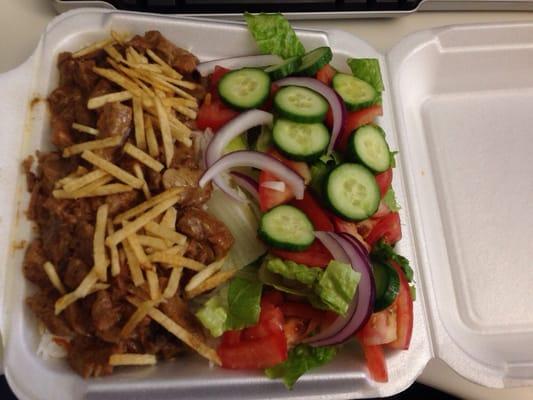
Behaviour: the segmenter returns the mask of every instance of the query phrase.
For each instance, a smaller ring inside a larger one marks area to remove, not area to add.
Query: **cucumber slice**
[[[282,62],[282,63],[270,66],[264,69],[265,72],[269,74],[270,78],[273,80],[278,80],[295,73],[300,66],[302,62],[302,58],[298,56],[294,56],[287,59]]]
[[[293,86],[287,86],[279,89],[274,98],[274,108],[280,115],[288,119],[298,122],[319,122],[323,121],[329,106],[327,101],[319,94],[305,87]]]
[[[391,164],[391,159],[390,150],[385,138],[385,133],[379,126],[373,125],[364,125],[356,130],[354,134],[350,138],[348,144],[348,154],[353,160],[363,164],[376,173],[383,172],[390,168]]]
[[[375,103],[374,102],[379,93],[368,83],[351,75],[341,73],[337,73],[333,78],[332,83],[334,89],[341,97],[347,106],[348,110],[352,111],[367,107]]]
[[[375,280],[376,290],[376,294],[374,306],[374,312],[380,311],[390,306],[396,298],[399,292],[400,286],[400,282],[398,274],[393,268],[386,264],[377,263],[373,263],[373,272]]]
[[[325,152],[330,140],[330,135],[328,130],[323,123],[315,123],[311,124],[294,122],[286,119],[277,119],[273,128],[273,139],[274,143],[279,150],[289,158],[300,161],[313,161],[320,157]]]
[[[309,247],[314,240],[314,227],[306,215],[301,211],[293,206],[285,205],[280,205],[270,210],[261,217],[258,235],[268,244],[278,248],[295,251],[303,250]]]
[[[325,192],[326,198],[332,210],[337,214],[345,219],[359,221],[370,217],[377,211],[380,200],[380,192],[374,176],[372,172],[362,165],[351,163],[346,163],[338,166],[332,170],[327,178],[325,186]]]
[[[232,71],[224,75],[220,80],[218,84],[218,92],[223,102],[230,106],[241,110],[246,109],[257,108],[268,98],[270,91],[270,85],[271,81],[269,75],[262,70],[257,68],[243,68],[238,70]]]
[[[329,47],[324,46],[315,49],[307,53],[302,57],[302,61],[300,66],[296,72],[297,75],[314,76],[318,70],[327,64],[332,60],[333,55],[331,50]]]

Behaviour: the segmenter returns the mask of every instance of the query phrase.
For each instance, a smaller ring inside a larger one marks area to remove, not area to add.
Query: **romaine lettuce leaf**
[[[320,278],[324,270],[317,268],[311,268],[305,265],[299,264],[295,262],[287,260],[282,260],[278,258],[271,258],[266,262],[266,266],[269,271],[281,275],[286,279],[298,281],[311,289]]]
[[[336,354],[337,349],[334,347],[312,347],[308,345],[298,345],[289,352],[287,360],[280,364],[265,370],[265,374],[271,379],[282,378],[287,388],[291,389],[299,377],[311,369],[316,368],[325,364],[332,360]]]
[[[396,212],[400,210],[401,207],[399,205],[396,199],[395,193],[392,187],[389,187],[384,197],[383,196],[383,200],[385,204],[392,212]]]
[[[304,47],[296,35],[286,18],[281,13],[265,14],[267,13],[255,14],[245,13],[244,17],[248,26],[248,28],[255,40],[261,52],[265,54],[271,54],[278,55],[284,59],[295,56],[302,56],[305,52]]]
[[[375,88],[377,92],[382,92],[384,89],[384,87],[378,60],[373,58],[354,58],[346,60],[354,76],[367,82]]]
[[[224,289],[217,292],[205,302],[201,309],[194,314],[206,329],[210,332],[213,337],[220,337],[227,329],[226,322],[228,314],[227,293],[227,285]]]
[[[348,264],[332,260],[329,264],[319,281],[314,291],[326,305],[332,310],[342,315],[346,314],[350,304],[355,294],[360,278],[361,274],[357,272]]]

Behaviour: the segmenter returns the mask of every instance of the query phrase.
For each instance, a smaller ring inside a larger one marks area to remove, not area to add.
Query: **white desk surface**
[[[513,21],[533,21],[533,12],[419,12],[396,19],[356,19],[334,20],[298,21],[294,24],[303,27],[311,27],[321,29],[343,29],[364,39],[381,51],[387,51],[401,38],[409,33],[434,27],[454,24]],[[19,65],[31,54],[47,24],[55,15],[51,0],[0,0],[0,38],[0,73],[5,72]],[[497,390],[484,388],[461,378],[441,361],[431,361],[418,380],[423,383],[444,390],[461,398],[489,400],[495,399],[529,400],[533,399],[533,388],[522,388]]]

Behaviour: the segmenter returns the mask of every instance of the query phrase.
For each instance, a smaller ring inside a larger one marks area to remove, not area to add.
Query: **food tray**
[[[278,381],[271,381],[258,372],[238,372],[209,367],[206,361],[194,356],[150,367],[118,369],[112,376],[89,380],[80,379],[62,360],[43,361],[36,354],[38,335],[35,321],[22,301],[33,288],[22,276],[23,242],[31,239],[32,229],[24,214],[28,200],[20,165],[23,158],[39,149],[49,150],[49,118],[43,100],[57,84],[56,56],[62,51],[73,50],[105,37],[111,29],[135,34],[156,28],[176,44],[192,51],[202,60],[258,53],[257,49],[244,24],[94,9],[67,12],[51,22],[30,59],[18,68],[0,76],[0,94],[4,100],[0,106],[0,166],[2,239],[0,243],[0,330],[3,336],[5,375],[19,399],[91,399],[258,398],[323,399],[388,396],[403,390],[417,378],[430,358],[439,357],[468,379],[489,386],[498,387],[531,384],[533,373],[533,316],[528,312],[528,290],[533,284],[527,263],[532,251],[526,242],[533,232],[532,216],[527,211],[533,197],[531,181],[532,165],[527,162],[531,149],[526,128],[532,124],[526,105],[533,97],[533,80],[527,60],[533,58],[533,25],[478,26],[450,28],[419,33],[405,39],[386,57],[355,36],[339,31],[297,30],[306,49],[328,44],[334,51],[333,66],[346,71],[346,57],[379,58],[386,88],[383,98],[384,116],[378,121],[387,133],[390,147],[401,151],[393,184],[400,202],[403,237],[397,249],[413,263],[418,290],[414,310],[413,337],[409,351],[387,353],[390,382],[378,385],[366,377],[363,358],[356,345],[347,345],[332,363],[302,377],[291,392]],[[500,129],[517,140],[502,147]],[[508,219],[500,230],[485,226],[495,216],[499,224]],[[508,218],[516,209],[524,211],[516,218]],[[503,165],[513,173],[505,180]],[[526,184],[512,186],[515,179]],[[488,111],[494,106],[501,114]],[[483,168],[490,161],[489,173]]]

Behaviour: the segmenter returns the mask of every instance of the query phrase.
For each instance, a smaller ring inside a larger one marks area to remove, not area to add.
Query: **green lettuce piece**
[[[410,265],[408,259],[396,253],[393,247],[386,243],[382,240],[379,240],[374,246],[370,255],[371,259],[376,262],[387,263],[391,261],[391,260],[397,263],[401,268],[405,275],[408,282],[412,282],[414,274],[413,270]]]
[[[295,280],[309,287],[313,287],[320,278],[324,270],[317,268],[311,268],[295,262],[287,260],[282,260],[278,258],[271,258],[266,262],[267,269],[272,272],[280,275],[289,280]]]
[[[275,288],[280,291],[291,294],[299,296],[306,297],[313,295],[312,289],[304,285],[297,281],[292,281],[284,278],[280,275],[272,272],[267,268],[267,264],[265,262],[259,270],[259,278],[263,284],[271,286]]]
[[[348,264],[332,260],[328,265],[324,273],[318,282],[315,291],[323,302],[331,309],[339,314],[344,315],[348,310],[350,304],[355,294],[357,286],[359,282],[361,274],[357,272]]]
[[[252,280],[244,277],[237,276],[229,284],[227,299],[228,307],[228,314],[226,322],[226,330],[242,329],[242,328],[256,324],[259,318],[260,310],[260,303],[262,288],[262,283],[256,279]]]
[[[256,14],[245,13],[244,17],[250,32],[254,38],[261,52],[265,54],[272,54],[277,55],[285,59],[294,56],[301,56],[305,53],[305,49],[293,30],[286,18],[282,14],[278,13],[268,14],[264,13]]]
[[[207,301],[199,311],[197,311],[195,315],[205,328],[210,332],[213,337],[220,337],[227,329],[226,323],[228,314],[227,293],[227,285],[224,289],[220,290]]]
[[[382,92],[384,89],[384,87],[378,60],[373,58],[354,58],[346,60],[354,76],[365,81],[374,87],[378,92]]]
[[[396,212],[400,210],[401,207],[399,205],[396,199],[395,193],[392,187],[389,187],[383,199],[383,200],[385,204],[392,212]]]
[[[287,388],[291,390],[298,378],[311,369],[319,367],[327,363],[333,359],[337,351],[336,347],[312,347],[308,345],[298,345],[289,352],[287,360],[282,363],[270,368],[265,369],[265,375],[271,379],[282,378]]]
[[[225,154],[236,151],[243,150],[247,150],[248,148],[246,137],[245,135],[239,135],[230,141],[226,146],[223,151],[223,154]]]

